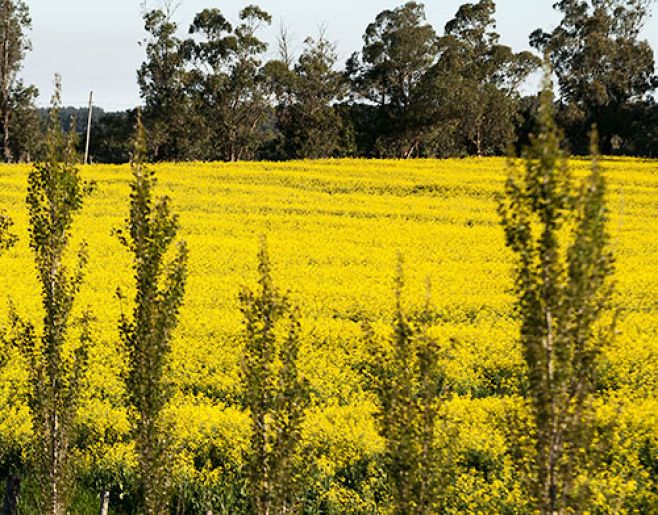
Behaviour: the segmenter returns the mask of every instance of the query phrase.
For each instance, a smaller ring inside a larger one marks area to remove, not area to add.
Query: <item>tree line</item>
[[[565,134],[565,143],[573,154],[586,154],[589,150],[588,128],[597,123],[602,153],[653,156],[656,149],[658,109],[652,97],[658,82],[654,69],[653,49],[639,35],[650,12],[651,0],[560,0],[553,5],[562,18],[553,30],[536,29],[528,38],[533,51],[516,52],[500,42],[495,19],[496,3],[490,0],[463,4],[440,33],[427,22],[423,3],[413,2],[380,12],[364,31],[362,49],[340,64],[335,44],[325,28],[304,40],[299,53],[286,28],[280,29],[275,58],[265,61],[268,44],[259,36],[264,26],[272,24],[272,16],[255,5],[244,7],[233,20],[215,7],[202,10],[192,20],[186,33],[176,19],[172,1],[164,0],[161,7],[143,13],[145,59],[137,73],[145,125],[149,133],[148,156],[155,160],[277,160],[331,157],[438,157],[504,154],[511,144],[520,149],[539,125],[539,94],[524,94],[527,82],[546,58],[557,81],[556,121]],[[39,155],[39,119],[32,107],[38,91],[17,79],[23,57],[30,47],[27,34],[30,24],[28,8],[22,0],[0,1],[0,30],[6,57],[0,65],[0,117],[5,161],[29,160]],[[91,154],[96,162],[127,162],[136,110],[99,116],[93,126]]]
[[[608,320],[613,262],[606,225],[605,181],[597,162],[597,132],[591,136],[592,169],[579,186],[572,178],[561,145],[563,136],[554,121],[552,93],[547,85],[540,99],[540,129],[523,152],[523,161],[510,163],[508,180],[499,202],[501,224],[514,258],[516,313],[520,321],[519,339],[527,368],[528,390],[525,398],[531,418],[527,428],[518,420],[520,431],[531,431],[531,447],[520,447],[529,464],[524,481],[530,507],[544,514],[589,512],[593,501],[588,478],[607,465],[597,460],[593,411],[601,353],[615,329]],[[29,407],[33,430],[31,441],[0,449],[7,484],[3,512],[17,513],[22,481],[29,477],[37,486],[35,510],[44,514],[67,514],[77,479],[76,465],[80,444],[76,416],[88,371],[93,313],[71,316],[90,256],[83,241],[69,266],[71,226],[95,184],[83,181],[77,166],[74,125],[67,136],[61,127],[57,89],[45,142],[46,157],[29,171],[26,200],[29,216],[29,236],[42,302],[42,320],[23,319],[14,305],[2,341],[1,366],[5,366],[14,348],[27,369]],[[174,438],[163,412],[174,393],[165,373],[188,275],[187,245],[176,236],[180,225],[169,198],[155,196],[156,177],[146,162],[148,143],[139,112],[131,162],[132,173],[125,225],[114,233],[132,257],[134,292],[129,298],[116,291],[124,309],[116,325],[127,363],[125,379],[137,481],[129,513],[171,514]],[[386,486],[379,505],[399,514],[440,514],[447,506],[443,494],[454,468],[448,453],[449,443],[436,439],[436,430],[445,415],[442,408],[452,395],[444,368],[452,343],[428,331],[432,321],[431,297],[420,308],[408,308],[404,301],[404,266],[400,257],[395,288],[395,309],[389,333],[383,342],[366,319],[362,332],[370,353],[360,372],[376,404],[376,426],[386,445],[381,461]],[[242,329],[241,408],[250,414],[250,439],[245,454],[243,484],[233,486],[243,498],[229,510],[266,515],[302,512],[312,458],[301,454],[300,443],[304,419],[311,404],[309,386],[299,369],[301,320],[293,302],[274,285],[265,238],[258,256],[258,287],[241,292]],[[9,249],[16,241],[10,218],[0,215],[0,250]],[[108,514],[112,478],[100,482],[101,514]],[[201,504],[207,514],[218,508],[212,497],[202,495]]]

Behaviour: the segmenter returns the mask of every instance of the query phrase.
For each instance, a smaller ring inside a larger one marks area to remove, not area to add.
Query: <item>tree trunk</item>
[[[480,157],[482,156],[482,146],[481,131],[478,127],[476,139],[476,148],[477,156]]]
[[[12,162],[12,156],[9,139],[10,137],[10,128],[9,126],[10,120],[9,94],[10,95],[9,45],[7,34],[5,34],[3,45],[3,59],[2,82],[2,112],[3,134],[3,148],[4,158],[6,162]]]
[[[6,488],[2,511],[3,515],[17,515],[18,511],[17,509],[20,491],[21,481],[20,475],[12,474],[7,479],[6,484]]]
[[[13,158],[10,146],[10,141],[9,124],[10,122],[9,109],[6,105],[4,109],[3,130],[3,141],[4,157],[6,162],[12,162]]]
[[[415,139],[410,145],[408,149],[407,150],[403,152],[403,157],[404,159],[408,159],[412,158],[418,147],[420,143],[418,139]]]
[[[103,490],[100,497],[100,506],[99,515],[108,515],[109,511],[110,492],[107,490]]]

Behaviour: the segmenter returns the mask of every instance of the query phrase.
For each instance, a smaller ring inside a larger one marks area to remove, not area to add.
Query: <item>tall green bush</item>
[[[378,431],[385,441],[384,467],[391,497],[392,511],[397,514],[434,514],[439,508],[438,499],[441,471],[440,449],[436,445],[435,434],[441,403],[445,396],[445,375],[440,364],[440,359],[445,350],[428,332],[427,316],[429,307],[417,314],[408,314],[403,307],[402,296],[404,285],[402,263],[400,259],[396,285],[396,306],[391,336],[381,345],[377,340],[371,326],[366,323],[366,338],[372,356],[368,367],[369,381],[376,396]]]
[[[264,239],[259,254],[258,272],[259,276],[257,291],[244,290],[240,296],[244,321],[243,339],[244,343],[242,374],[245,401],[250,414],[252,431],[247,459],[247,473],[250,502],[250,512],[261,515],[287,513],[298,510],[300,482],[298,471],[299,446],[301,437],[301,428],[308,402],[308,388],[306,380],[299,374],[298,363],[300,326],[297,313],[291,306],[289,300],[276,289],[272,282],[270,262]],[[287,334],[282,338],[279,331],[282,320],[288,325]]]
[[[537,509],[546,514],[582,512],[588,508],[587,476],[592,474],[589,400],[595,392],[597,363],[602,347],[611,334],[603,322],[611,289],[609,280],[613,265],[606,229],[605,182],[596,157],[595,138],[592,146],[594,155],[590,172],[579,189],[574,186],[566,158],[560,147],[562,136],[553,119],[551,90],[549,84],[543,92],[540,112],[541,130],[525,153],[525,165],[522,171],[513,165],[505,187],[505,196],[499,208],[508,246],[515,253],[515,271],[518,315],[521,321],[520,339],[529,376],[529,394],[536,431],[536,447],[534,484]]]
[[[187,248],[184,242],[179,242],[172,258],[167,261],[167,252],[175,240],[179,226],[177,216],[172,214],[168,198],[154,198],[153,191],[156,181],[154,173],[145,166],[146,144],[145,130],[139,118],[132,165],[131,199],[126,231],[119,231],[119,239],[133,255],[133,268],[136,290],[131,316],[122,313],[119,324],[121,338],[126,348],[129,361],[127,387],[135,419],[134,434],[138,460],[138,471],[142,487],[142,509],[149,514],[161,514],[166,512],[169,500],[170,481],[171,437],[162,416],[162,412],[172,393],[165,372],[170,355],[173,329],[177,326],[179,310],[183,302],[187,273]]]
[[[57,515],[66,513],[74,481],[72,454],[75,431],[75,418],[87,365],[87,352],[91,337],[89,327],[90,315],[86,312],[78,322],[72,318],[72,307],[83,280],[83,270],[88,259],[84,243],[75,255],[77,259],[71,273],[66,264],[73,221],[82,208],[85,195],[90,191],[90,186],[83,182],[76,167],[75,134],[66,137],[62,131],[58,116],[61,94],[61,87],[58,79],[53,99],[49,126],[45,143],[45,159],[33,167],[28,176],[27,204],[29,215],[30,246],[34,254],[37,275],[40,283],[44,317],[40,327],[13,315],[15,342],[24,354],[29,368],[29,393],[28,402],[33,418],[34,447],[32,451],[32,467],[40,488],[39,513]],[[78,338],[73,338],[71,329],[75,329]]]
[[[8,442],[3,442],[0,442],[0,469],[6,478],[6,488],[3,503],[3,511],[9,515],[15,515],[16,511],[17,498],[19,494],[20,484],[20,477],[18,469],[21,467],[20,450]],[[10,249],[15,243],[17,237],[10,232],[13,222],[11,218],[0,210],[0,253]],[[0,366],[5,366],[7,359],[4,348],[0,352]],[[0,343],[5,343],[1,339]]]

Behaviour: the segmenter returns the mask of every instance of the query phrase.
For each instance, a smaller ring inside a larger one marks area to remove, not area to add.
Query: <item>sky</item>
[[[21,76],[27,83],[36,84],[40,91],[39,106],[48,105],[52,93],[54,73],[62,74],[64,105],[86,106],[90,90],[94,92],[94,104],[108,110],[121,110],[134,107],[140,103],[136,72],[144,58],[144,50],[139,43],[146,37],[141,16],[143,0],[25,0],[31,12],[33,26],[29,34],[33,49],[26,57]],[[254,2],[273,16],[272,26],[263,30],[260,36],[271,45],[267,57],[274,57],[276,36],[281,25],[286,26],[298,50],[306,36],[316,35],[320,26],[325,26],[329,38],[336,42],[340,61],[344,62],[354,51],[361,48],[364,29],[380,11],[396,7],[405,1],[369,0],[179,0],[174,18],[179,25],[181,36],[185,34],[195,14],[205,8],[217,7],[231,21],[235,20],[240,9]],[[559,16],[552,8],[553,0],[497,0],[497,30],[501,36],[501,42],[518,51],[528,49],[528,34],[537,28],[552,29],[559,21]],[[427,18],[439,34],[465,0],[425,0]],[[658,46],[658,16],[648,19],[643,35],[657,50]],[[147,7],[158,7],[160,0],[147,0]]]

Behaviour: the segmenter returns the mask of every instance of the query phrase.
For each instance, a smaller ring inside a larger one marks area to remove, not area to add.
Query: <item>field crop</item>
[[[504,159],[472,159],[458,160],[384,161],[342,160],[225,164],[157,164],[158,194],[169,194],[190,250],[189,281],[168,374],[177,391],[168,413],[176,428],[178,450],[177,487],[182,497],[202,484],[213,484],[230,507],[230,481],[238,472],[250,422],[240,407],[239,377],[240,349],[236,336],[242,327],[237,294],[256,280],[256,256],[260,235],[267,235],[275,282],[301,310],[303,338],[300,366],[311,384],[312,406],[304,431],[305,450],[316,465],[315,501],[329,511],[373,512],[377,487],[366,472],[383,446],[373,425],[373,401],[359,370],[367,355],[361,325],[366,319],[385,332],[394,307],[393,282],[398,252],[405,259],[405,302],[411,306],[424,304],[428,281],[431,285],[433,332],[452,349],[446,366],[452,397],[446,408],[441,434],[458,442],[450,458],[460,471],[447,489],[456,511],[523,511],[526,502],[520,486],[519,469],[509,444],[510,418],[523,419],[524,368],[513,309],[511,255],[506,248],[496,209],[506,172]],[[658,162],[608,158],[602,162],[608,185],[609,229],[616,259],[614,305],[619,311],[616,342],[604,352],[598,415],[602,424],[615,419],[615,429],[599,437],[610,442],[607,471],[592,484],[601,504],[613,512],[645,507],[656,501],[655,477],[658,472],[658,193]],[[130,171],[128,166],[81,166],[82,176],[97,183],[74,227],[75,242],[86,240],[91,258],[76,309],[90,308],[96,317],[89,384],[80,422],[92,442],[80,458],[91,485],[97,476],[129,474],[135,458],[125,440],[129,425],[122,379],[126,359],[119,343],[117,323],[122,307],[114,292],[120,287],[130,298],[131,258],[113,233],[127,218]],[[0,205],[14,218],[18,245],[0,257],[0,321],[6,321],[10,298],[20,315],[37,320],[40,300],[28,243],[25,197],[27,166],[0,166]],[[7,348],[8,364],[0,369],[0,443],[18,445],[30,435],[29,417],[23,403],[26,375],[15,350]],[[572,160],[577,176],[587,169],[588,161]]]

